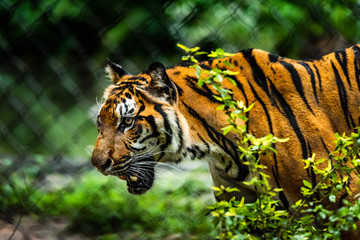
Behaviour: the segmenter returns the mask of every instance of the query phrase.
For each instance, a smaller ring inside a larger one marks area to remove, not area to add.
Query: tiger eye
[[[131,118],[124,118],[123,121],[123,123],[127,125],[131,125],[133,121],[133,119]]]

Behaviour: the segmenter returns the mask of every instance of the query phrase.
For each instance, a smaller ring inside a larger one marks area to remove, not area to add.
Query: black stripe
[[[125,80],[134,80],[143,82],[148,83],[148,80],[146,78],[137,76],[132,76],[134,77],[131,77]],[[128,83],[127,81],[126,83]]]
[[[276,173],[275,171],[276,175],[275,175],[280,181],[281,179],[278,171],[278,167],[277,154],[273,154],[274,164],[276,169]],[[272,144],[272,148],[275,149],[276,149],[276,144],[274,144],[276,143]]]
[[[218,195],[217,195],[215,191],[213,191],[213,192],[216,202],[220,202],[221,200]]]
[[[165,153],[164,152],[164,151],[168,146],[171,142],[171,138],[173,134],[170,125],[167,113],[162,109],[162,105],[160,104],[155,104],[154,109],[155,110],[162,115],[164,122],[165,133],[166,139],[165,143],[160,146],[161,154],[159,158],[160,159],[162,158]]]
[[[314,173],[314,169],[312,168],[310,168],[310,177],[311,175],[312,188],[315,188],[316,184],[317,186],[316,174]],[[311,148],[309,142],[307,142],[309,151],[309,156],[312,156],[313,153]],[[320,199],[320,193],[317,191],[315,195],[317,199]]]
[[[206,147],[206,152],[209,153],[210,153],[210,147],[208,143],[199,135],[201,134],[197,134],[200,139],[204,144]]]
[[[182,128],[181,128],[177,112],[175,112],[176,122],[178,134],[178,136],[177,136],[179,139],[180,140],[178,148],[176,151],[177,153],[182,149],[184,140],[183,139],[183,135]]]
[[[288,200],[284,192],[282,191],[280,192],[279,193],[279,197],[284,206],[285,209],[288,209],[290,205]]]
[[[245,105],[246,106],[248,106],[249,102],[248,103],[248,99],[242,84],[239,81],[236,77],[237,76],[229,75],[226,77],[229,78],[233,80],[236,84],[236,86],[241,92],[244,97]]]
[[[330,152],[326,145],[324,140],[322,138],[320,139],[324,149],[326,150],[328,156],[330,153]]]
[[[127,150],[131,151],[131,147],[128,142],[124,141],[123,140],[124,145]]]
[[[130,86],[135,86],[133,85],[142,86],[147,85],[148,83],[147,81],[143,82],[136,81],[127,79],[123,79],[121,83],[119,83],[119,87],[124,88],[128,88]]]
[[[340,51],[336,52],[335,51],[335,56],[343,71],[349,85],[351,91],[352,87],[351,82],[349,77],[348,68],[348,64],[347,55],[345,50]]]
[[[182,88],[177,85],[179,84],[176,84],[173,80],[172,82],[175,86],[180,97],[181,95],[182,97],[183,92],[184,92]]]
[[[354,56],[354,61],[355,75],[356,81],[358,88],[359,91],[360,89],[360,48],[356,46],[353,46]]]
[[[299,75],[296,69],[293,65],[293,64],[282,61],[279,62],[287,69],[287,70],[290,74],[294,85],[297,91],[300,95],[302,99],[306,105],[309,110],[314,114],[305,96],[304,89],[303,90],[302,80]]]
[[[273,128],[271,118],[268,110],[264,102],[259,96],[256,92],[256,91],[250,82],[249,81],[249,85],[253,93],[255,98],[260,104],[264,110],[267,120],[267,122],[269,126],[270,133],[273,134]]]
[[[125,99],[121,99],[123,103],[124,108],[125,106],[125,111],[124,115],[126,116],[127,115],[129,110],[128,109],[128,105],[126,104],[126,100]]]
[[[324,90],[322,88],[322,83],[320,73],[316,65],[314,63],[313,66],[315,68],[317,77],[318,78],[319,86],[320,91]]]
[[[236,145],[229,139],[225,136],[222,134],[218,132],[211,126],[207,123],[205,119],[200,116],[195,110],[186,104],[187,103],[182,102],[192,116],[200,121],[204,127],[208,135],[214,143],[221,147],[221,149],[231,157],[236,164],[239,170],[238,175],[235,180],[242,181],[243,181],[249,173],[248,166],[245,165],[241,163],[239,158],[239,154],[236,149],[237,149]]]
[[[333,62],[331,61],[332,66],[335,76],[336,84],[337,84],[340,101],[342,110],[347,124],[348,128],[352,129],[355,124],[350,112],[349,112],[347,99],[347,95],[346,90],[338,71],[335,66]]]
[[[302,153],[302,158],[307,160],[308,156],[308,152],[305,139],[302,133],[298,124],[294,113],[290,106],[286,101],[284,98],[276,88],[272,82],[270,82],[270,87],[276,98],[278,99],[281,106],[285,114],[297,137],[298,138],[301,145]]]
[[[138,124],[137,130],[137,134],[140,135],[142,134],[143,129],[141,124]]]
[[[207,70],[211,70],[212,69],[211,66],[205,64],[210,64],[206,62],[202,62],[198,64],[200,65],[199,66],[203,69]]]
[[[237,60],[235,58],[234,63],[235,67],[238,67],[239,65]]]
[[[274,54],[269,53],[268,58],[269,56],[269,61],[272,62],[277,62],[279,60],[279,56]]]
[[[314,95],[317,103],[319,103],[319,102],[316,89],[316,84],[315,77],[314,73],[310,67],[306,62],[299,62],[300,65],[304,66],[304,67],[307,71],[310,76],[312,86]]]
[[[288,200],[284,192],[285,191],[281,191],[280,193],[279,191],[279,198],[281,202],[282,202],[285,209],[288,209],[290,205]],[[279,180],[276,175],[273,168],[272,169],[273,175],[278,188],[282,188],[281,187]]]
[[[339,200],[338,206],[339,208],[343,206],[343,201],[348,195],[347,191],[346,191],[340,196],[338,202]],[[349,187],[350,183],[349,185],[349,181],[347,184],[347,187]]]
[[[126,98],[131,99],[133,98],[131,96],[130,93],[126,92],[125,95]]]
[[[252,54],[253,49],[249,49],[247,50],[243,50],[242,52],[244,57],[248,62],[250,65],[252,70],[252,74],[253,78],[257,84],[257,85],[261,87],[268,97],[270,99],[271,99],[270,92],[268,88],[268,86],[266,82],[266,78],[264,73],[260,67],[257,63],[255,58]]]
[[[117,86],[113,88],[112,87],[111,94],[111,95],[115,93],[116,91],[120,91],[126,89],[125,87],[121,86]]]
[[[187,147],[186,150],[192,154],[191,159],[192,160],[194,160],[196,158],[197,154],[196,150],[194,149],[196,148],[191,147]]]
[[[232,162],[230,161],[228,165],[227,167],[226,165],[225,171],[228,175],[229,170],[232,168]]]
[[[313,168],[310,168],[311,172],[310,172],[312,184],[313,187],[315,187],[317,183],[316,178],[316,176],[314,172]],[[307,140],[307,144],[309,151],[309,156],[312,156],[313,153],[309,143]]]
[[[138,116],[139,120],[144,119],[149,123],[152,128],[152,133],[140,140],[139,143],[142,143],[146,141],[147,139],[156,137],[160,135],[158,131],[157,126],[155,120],[155,118],[154,117],[150,115],[151,116],[143,117],[139,117]]]
[[[136,115],[137,116],[138,115],[145,110],[145,105],[143,101],[141,100],[139,100],[139,104],[141,104],[140,108],[139,106],[139,110]]]

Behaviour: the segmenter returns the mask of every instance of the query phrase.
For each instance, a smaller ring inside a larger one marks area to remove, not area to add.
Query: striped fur
[[[197,159],[206,159],[209,163],[213,184],[237,187],[241,189],[240,195],[251,201],[256,198],[256,192],[243,185],[242,181],[250,177],[248,169],[240,160],[235,143],[236,136],[230,134],[223,136],[220,129],[226,124],[227,117],[215,108],[220,104],[214,97],[215,91],[209,86],[198,87],[194,69],[186,66],[177,66],[166,69],[159,63],[152,64],[148,70],[138,75],[129,75],[118,65],[109,61],[108,73],[114,82],[105,92],[105,102],[100,110],[98,117],[99,133],[91,161],[102,173],[116,175],[128,182],[128,189],[130,193],[141,194],[151,188],[154,178],[154,166],[156,162],[181,162],[184,158]],[[251,49],[240,52],[231,57],[198,63],[205,69],[218,68],[239,72],[233,78],[237,86],[224,82],[225,87],[233,90],[235,99],[242,100],[247,106],[255,101],[255,106],[248,114],[248,131],[256,137],[261,137],[271,133],[280,138],[291,138],[288,142],[275,145],[278,155],[262,159],[263,163],[268,167],[266,171],[271,177],[271,185],[285,189],[280,195],[283,206],[287,207],[299,198],[303,178],[316,185],[317,179],[313,172],[304,169],[303,160],[316,153],[317,158],[327,158],[329,153],[333,148],[334,132],[350,134],[360,121],[360,50],[359,45],[329,54],[317,59],[306,61],[299,61],[281,57],[259,50]],[[349,186],[355,193],[359,193],[359,187],[356,183],[357,179],[352,175]],[[230,62],[232,67],[223,63]]]

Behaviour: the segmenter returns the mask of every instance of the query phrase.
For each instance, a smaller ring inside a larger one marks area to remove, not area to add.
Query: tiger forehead
[[[123,76],[117,85],[120,86],[129,86],[133,85],[137,86],[142,85],[148,85],[151,80],[151,78],[148,73],[143,72],[138,75],[127,75]]]
[[[144,102],[142,98],[140,93],[138,92],[133,88],[124,88],[126,89],[121,89],[113,90],[113,92],[106,101],[105,105],[111,105],[115,112],[114,112],[116,116],[120,118],[124,116],[129,117],[135,116],[139,114],[145,107]]]
[[[135,94],[135,90],[133,86],[132,85],[116,84],[117,85],[112,85],[110,89],[109,90],[109,98],[114,97],[114,96],[118,98],[125,95],[126,93],[126,97],[130,98],[131,96]]]

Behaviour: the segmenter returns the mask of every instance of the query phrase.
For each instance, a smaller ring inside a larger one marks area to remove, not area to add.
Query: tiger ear
[[[177,90],[175,85],[173,82],[168,76],[165,68],[161,63],[155,62],[150,65],[148,69],[148,72],[151,77],[151,81],[147,89],[151,94],[155,96],[164,100],[172,105],[174,105],[177,101],[178,96],[177,95]]]
[[[129,75],[129,73],[124,70],[120,65],[113,62],[108,58],[107,59],[107,64],[108,64],[105,70],[108,74],[110,78],[114,83],[115,84],[119,82],[121,78],[125,75]]]

